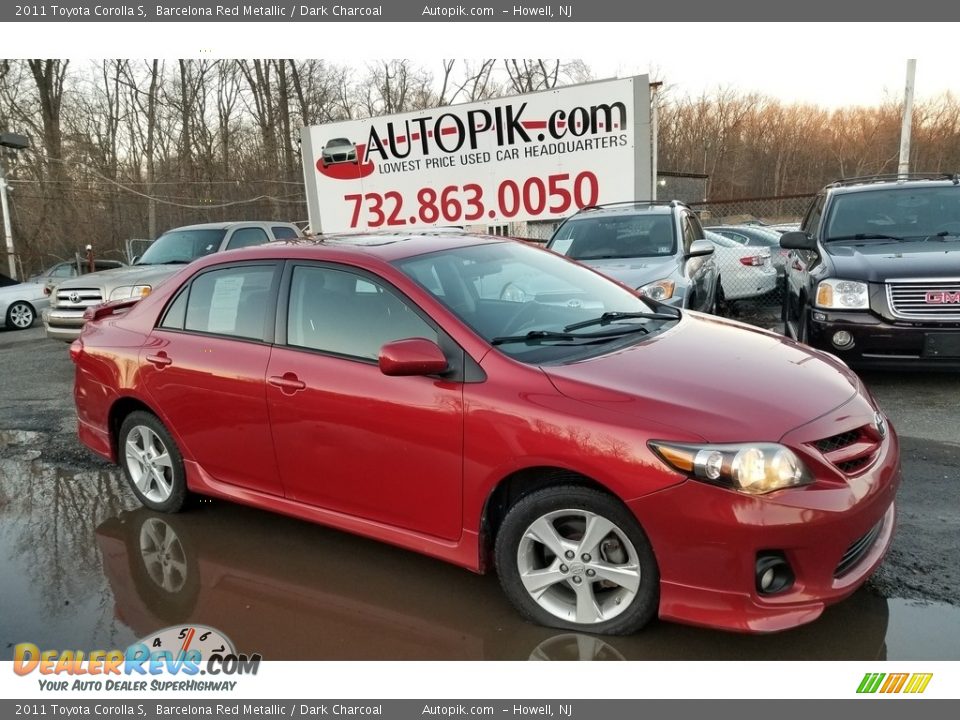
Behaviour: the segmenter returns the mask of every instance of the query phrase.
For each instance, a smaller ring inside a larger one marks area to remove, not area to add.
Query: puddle
[[[138,507],[115,470],[68,473],[48,465],[0,460],[0,575],[9,579],[0,589],[0,659],[9,659],[14,643],[28,641],[49,647],[118,648],[162,627],[189,622],[213,625],[232,639],[239,649],[274,659],[489,659],[501,660],[808,659],[960,660],[960,608],[949,605],[880,598],[864,590],[829,610],[814,624],[772,636],[747,636],[656,622],[635,636],[602,638],[541,628],[522,621],[504,599],[495,576],[481,576],[395,548],[276,515],[217,501],[205,501],[178,515],[159,515]]]

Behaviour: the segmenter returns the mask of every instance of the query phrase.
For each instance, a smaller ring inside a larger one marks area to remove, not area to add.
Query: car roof
[[[667,204],[639,204],[635,205],[612,207],[585,208],[578,213],[568,218],[566,222],[575,222],[597,217],[621,217],[653,214],[662,215],[670,214],[674,206]]]
[[[946,176],[937,178],[900,180],[887,178],[872,179],[866,178],[861,181],[854,180],[840,181],[827,185],[824,190],[833,194],[843,194],[867,192],[892,189],[912,189],[930,187],[949,187],[959,185],[956,176],[952,179]]]
[[[496,236],[461,232],[421,230],[423,231],[339,234],[283,240],[231,251],[229,259],[233,261],[244,259],[338,259],[345,260],[358,257],[375,258],[387,262],[449,249],[480,245],[522,241]],[[212,254],[201,259],[207,264],[225,260],[222,255]]]
[[[176,231],[193,230],[225,230],[237,225],[243,224],[258,225],[291,225],[288,221],[256,220],[238,220],[233,221],[202,223],[176,227],[166,230],[163,234]]]

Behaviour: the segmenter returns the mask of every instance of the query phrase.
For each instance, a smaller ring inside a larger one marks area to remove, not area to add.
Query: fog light
[[[765,551],[757,555],[755,574],[757,592],[762,595],[770,595],[785,591],[793,585],[795,577],[785,555],[779,551]]]
[[[835,333],[832,337],[832,344],[839,349],[847,348],[852,346],[854,342],[852,335],[848,331],[842,330]]]
[[[761,592],[768,592],[774,581],[776,576],[774,568],[770,567],[765,570],[761,576],[759,585]]]

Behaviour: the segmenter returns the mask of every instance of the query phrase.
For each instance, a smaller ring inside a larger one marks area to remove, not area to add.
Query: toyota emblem
[[[875,415],[875,426],[878,432],[881,437],[885,437],[887,433],[887,428],[885,420],[879,411]]]
[[[74,291],[69,294],[69,298],[70,302],[74,304],[78,304],[81,300],[81,296],[79,292]]]

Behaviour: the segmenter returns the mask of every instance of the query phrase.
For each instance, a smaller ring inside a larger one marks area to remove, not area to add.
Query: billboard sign
[[[596,82],[522,95],[388,116],[306,127],[301,131],[304,171],[311,231],[326,233],[356,230],[395,230],[406,227],[453,226],[561,219],[585,205],[650,198],[650,101],[647,75],[624,79]]]

